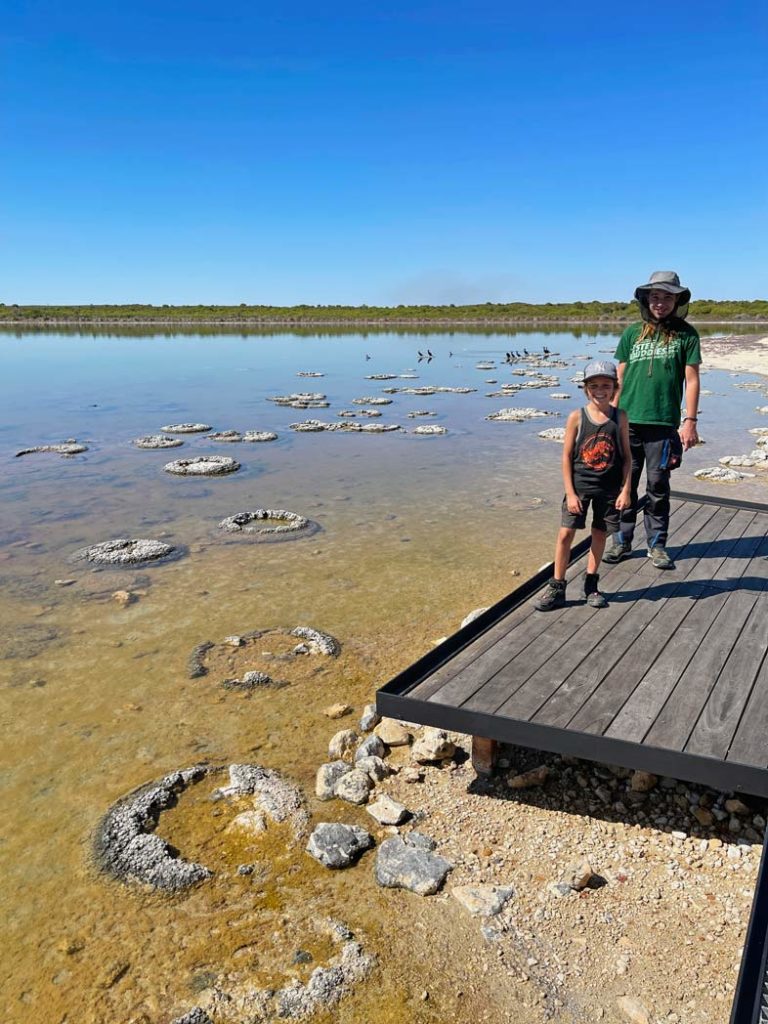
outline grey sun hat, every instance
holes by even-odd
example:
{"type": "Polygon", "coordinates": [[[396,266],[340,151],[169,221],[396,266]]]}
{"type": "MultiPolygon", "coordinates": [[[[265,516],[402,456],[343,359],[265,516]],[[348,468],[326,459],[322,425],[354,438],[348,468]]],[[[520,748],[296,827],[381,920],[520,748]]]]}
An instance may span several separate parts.
{"type": "Polygon", "coordinates": [[[596,360],[587,364],[584,373],[583,383],[587,383],[591,379],[597,377],[606,377],[618,382],[617,368],[613,362],[608,360],[596,360]]]}
{"type": "Polygon", "coordinates": [[[691,299],[691,293],[689,289],[681,286],[678,274],[673,271],[656,271],[651,274],[648,283],[637,287],[634,294],[635,299],[643,306],[648,307],[648,293],[652,290],[664,291],[675,296],[677,300],[674,315],[684,320],[688,311],[688,305],[691,299]]]}

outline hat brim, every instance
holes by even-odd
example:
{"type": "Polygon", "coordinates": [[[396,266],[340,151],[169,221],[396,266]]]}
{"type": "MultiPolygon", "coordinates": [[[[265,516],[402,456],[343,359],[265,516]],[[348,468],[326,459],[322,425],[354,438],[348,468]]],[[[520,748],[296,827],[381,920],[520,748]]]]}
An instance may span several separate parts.
{"type": "Polygon", "coordinates": [[[663,291],[676,296],[686,296],[685,303],[690,302],[691,294],[689,289],[662,282],[662,283],[645,284],[637,287],[634,294],[635,298],[639,300],[641,293],[647,293],[652,290],[663,291]]]}

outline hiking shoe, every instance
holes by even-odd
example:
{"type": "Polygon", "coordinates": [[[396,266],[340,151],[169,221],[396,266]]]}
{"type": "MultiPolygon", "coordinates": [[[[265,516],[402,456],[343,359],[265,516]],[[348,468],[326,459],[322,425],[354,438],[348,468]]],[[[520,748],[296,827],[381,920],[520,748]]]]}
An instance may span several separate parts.
{"type": "Polygon", "coordinates": [[[660,545],[658,545],[648,549],[647,556],[652,559],[652,564],[659,569],[675,569],[675,564],[664,547],[660,545]]]}
{"type": "Polygon", "coordinates": [[[610,564],[617,563],[629,557],[632,551],[631,542],[627,541],[616,542],[607,548],[602,557],[602,562],[610,564]]]}
{"type": "Polygon", "coordinates": [[[608,603],[603,594],[598,590],[599,574],[586,573],[583,586],[583,595],[588,606],[595,608],[602,608],[607,607],[608,603]]]}
{"type": "Polygon", "coordinates": [[[566,582],[557,580],[553,578],[548,583],[541,596],[534,601],[534,609],[542,611],[546,611],[565,606],[566,600],[565,596],[566,588],[566,582]]]}

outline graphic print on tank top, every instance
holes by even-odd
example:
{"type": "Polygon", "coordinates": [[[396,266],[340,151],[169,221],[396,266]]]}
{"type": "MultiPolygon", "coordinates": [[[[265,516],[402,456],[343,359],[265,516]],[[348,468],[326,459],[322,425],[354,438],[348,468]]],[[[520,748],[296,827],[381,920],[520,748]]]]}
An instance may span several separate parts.
{"type": "Polygon", "coordinates": [[[586,437],[580,447],[577,458],[586,467],[595,472],[602,472],[614,465],[616,450],[614,439],[611,434],[599,432],[586,437]]]}

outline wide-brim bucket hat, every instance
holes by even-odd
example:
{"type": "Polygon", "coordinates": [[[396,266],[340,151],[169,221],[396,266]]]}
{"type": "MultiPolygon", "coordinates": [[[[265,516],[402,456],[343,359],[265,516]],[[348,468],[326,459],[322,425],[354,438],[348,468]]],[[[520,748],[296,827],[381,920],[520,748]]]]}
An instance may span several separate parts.
{"type": "Polygon", "coordinates": [[[648,305],[648,294],[651,290],[664,291],[677,297],[674,315],[682,319],[686,317],[691,297],[691,293],[689,289],[682,286],[678,274],[672,271],[655,271],[650,276],[649,282],[637,287],[634,294],[635,299],[647,309],[648,305]]]}

